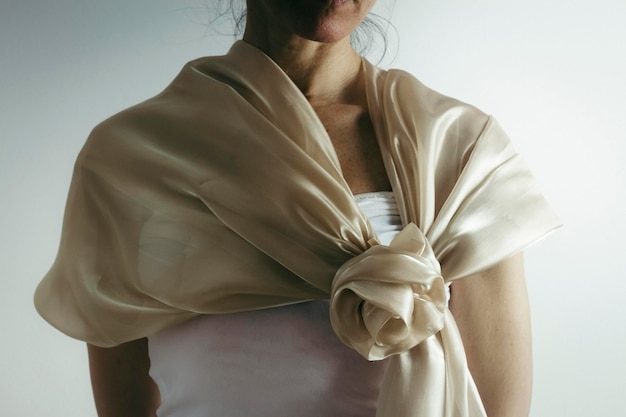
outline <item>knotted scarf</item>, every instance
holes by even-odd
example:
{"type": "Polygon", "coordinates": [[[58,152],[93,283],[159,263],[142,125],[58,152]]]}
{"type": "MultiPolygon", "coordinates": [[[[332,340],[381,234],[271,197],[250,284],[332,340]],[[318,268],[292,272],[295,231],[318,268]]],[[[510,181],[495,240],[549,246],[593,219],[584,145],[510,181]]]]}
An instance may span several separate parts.
{"type": "Polygon", "coordinates": [[[259,309],[316,299],[330,299],[332,324],[339,338],[371,361],[388,358],[377,414],[382,417],[425,416],[484,416],[484,411],[467,367],[462,341],[446,302],[445,284],[485,269],[516,253],[560,225],[524,164],[497,123],[477,109],[429,90],[406,72],[379,70],[363,59],[369,110],[404,227],[389,246],[380,245],[367,218],[359,209],[345,181],[329,136],[305,97],[275,63],[255,47],[240,41],[225,56],[199,59],[188,64],[161,94],[110,118],[96,127],[79,155],[70,188],[59,251],[54,265],[36,290],[35,303],[43,317],[66,334],[95,345],[112,346],[152,334],[200,314],[223,313],[259,309]]]}

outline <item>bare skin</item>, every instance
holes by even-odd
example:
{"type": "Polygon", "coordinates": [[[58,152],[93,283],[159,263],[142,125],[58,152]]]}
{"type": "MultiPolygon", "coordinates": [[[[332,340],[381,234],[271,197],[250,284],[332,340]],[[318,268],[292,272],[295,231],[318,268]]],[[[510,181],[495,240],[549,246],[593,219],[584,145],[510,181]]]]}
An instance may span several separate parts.
{"type": "MultiPolygon", "coordinates": [[[[335,10],[324,1],[308,0],[297,2],[290,0],[248,0],[248,18],[244,39],[269,55],[297,85],[309,101],[327,130],[335,148],[345,179],[354,194],[390,189],[369,115],[360,65],[360,58],[351,48],[348,36],[369,11],[374,1],[356,1],[335,10]],[[305,3],[318,12],[299,16],[296,3],[305,3]]],[[[529,309],[524,278],[522,256],[518,255],[476,275],[459,280],[453,284],[450,306],[462,335],[470,369],[490,417],[528,417],[532,379],[532,363],[529,309]]],[[[90,369],[99,417],[154,416],[160,400],[155,384],[148,375],[149,365],[146,339],[141,339],[110,349],[89,346],[90,369]]]]}
{"type": "Polygon", "coordinates": [[[89,365],[96,409],[99,417],[156,417],[156,411],[160,403],[160,395],[157,386],[148,373],[150,365],[147,339],[143,338],[111,348],[102,348],[88,344],[89,365]]]}
{"type": "Polygon", "coordinates": [[[464,344],[469,368],[480,394],[488,416],[527,417],[529,413],[532,387],[532,357],[530,312],[523,265],[523,257],[521,253],[483,272],[454,282],[451,288],[450,308],[459,328],[464,344]]]}

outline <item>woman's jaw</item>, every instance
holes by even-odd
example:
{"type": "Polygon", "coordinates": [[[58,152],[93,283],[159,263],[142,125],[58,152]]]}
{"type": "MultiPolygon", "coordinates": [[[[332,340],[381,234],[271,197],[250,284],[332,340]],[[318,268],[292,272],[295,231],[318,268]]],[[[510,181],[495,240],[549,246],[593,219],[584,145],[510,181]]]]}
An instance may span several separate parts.
{"type": "Polygon", "coordinates": [[[247,0],[248,7],[246,28],[244,34],[244,40],[262,50],[279,65],[310,101],[342,96],[358,76],[362,60],[350,45],[350,35],[364,19],[374,4],[376,0],[247,0]]]}
{"type": "Polygon", "coordinates": [[[296,39],[329,44],[336,43],[346,39],[354,31],[367,15],[376,0],[247,0],[248,5],[246,30],[244,34],[244,39],[253,43],[263,42],[263,39],[287,44],[296,39]]]}

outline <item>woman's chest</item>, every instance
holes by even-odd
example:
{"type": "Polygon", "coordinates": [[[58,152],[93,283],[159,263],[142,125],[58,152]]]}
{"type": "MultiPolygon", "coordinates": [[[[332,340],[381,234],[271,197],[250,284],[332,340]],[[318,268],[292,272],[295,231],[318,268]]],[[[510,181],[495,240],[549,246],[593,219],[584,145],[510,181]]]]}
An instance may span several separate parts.
{"type": "Polygon", "coordinates": [[[316,112],[327,132],[331,140],[341,167],[344,178],[354,194],[377,191],[387,191],[391,190],[371,118],[366,107],[348,104],[334,104],[323,106],[315,107],[316,112]]]}

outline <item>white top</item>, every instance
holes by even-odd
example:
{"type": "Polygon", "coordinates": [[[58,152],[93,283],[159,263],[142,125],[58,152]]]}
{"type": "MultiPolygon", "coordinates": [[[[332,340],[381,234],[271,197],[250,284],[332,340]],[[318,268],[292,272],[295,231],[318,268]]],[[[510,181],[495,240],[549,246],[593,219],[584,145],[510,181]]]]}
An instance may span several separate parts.
{"type": "MultiPolygon", "coordinates": [[[[293,305],[240,313],[202,316],[149,337],[150,374],[159,386],[162,402],[158,412],[158,417],[280,417],[294,415],[301,417],[375,417],[378,394],[386,362],[369,362],[339,341],[331,328],[327,301],[311,301],[293,305]]],[[[355,195],[358,206],[368,217],[381,242],[387,245],[402,228],[394,196],[390,191],[355,195]]]]}

